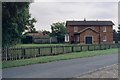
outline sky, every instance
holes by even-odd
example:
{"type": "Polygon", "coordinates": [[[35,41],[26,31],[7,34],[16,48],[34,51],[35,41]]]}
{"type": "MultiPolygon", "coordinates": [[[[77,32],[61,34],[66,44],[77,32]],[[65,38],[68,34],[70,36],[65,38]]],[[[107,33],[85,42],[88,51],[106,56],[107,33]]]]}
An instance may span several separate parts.
{"type": "Polygon", "coordinates": [[[97,21],[102,20],[110,20],[116,25],[113,28],[117,30],[118,22],[118,3],[116,2],[35,2],[30,4],[30,13],[32,16],[33,17],[37,20],[37,24],[36,22],[35,27],[38,30],[47,30],[51,31],[51,27],[49,26],[53,23],[60,22],[66,22],[68,20],[84,20],[84,18],[87,20],[99,20],[97,21]]]}

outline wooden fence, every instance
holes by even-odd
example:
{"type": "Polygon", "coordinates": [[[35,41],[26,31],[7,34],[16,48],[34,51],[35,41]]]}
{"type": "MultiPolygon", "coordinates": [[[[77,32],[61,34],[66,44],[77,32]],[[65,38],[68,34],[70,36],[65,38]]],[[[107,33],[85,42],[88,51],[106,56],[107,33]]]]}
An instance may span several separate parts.
{"type": "Polygon", "coordinates": [[[75,45],[59,46],[54,46],[38,47],[29,47],[13,48],[14,47],[10,48],[3,48],[2,51],[2,59],[3,61],[12,60],[16,60],[30,58],[38,57],[42,56],[46,56],[55,55],[68,53],[75,52],[87,51],[98,50],[103,50],[112,48],[116,48],[119,46],[116,44],[104,44],[98,45],[98,44],[96,45],[75,45]]]}

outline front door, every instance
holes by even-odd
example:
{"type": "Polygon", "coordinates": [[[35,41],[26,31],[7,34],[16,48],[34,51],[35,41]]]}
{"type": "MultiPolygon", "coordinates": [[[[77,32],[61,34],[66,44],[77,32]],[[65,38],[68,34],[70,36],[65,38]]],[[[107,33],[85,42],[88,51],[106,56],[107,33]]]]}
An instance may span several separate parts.
{"type": "Polygon", "coordinates": [[[92,37],[86,37],[86,38],[85,41],[86,39],[86,44],[92,44],[92,37]]]}

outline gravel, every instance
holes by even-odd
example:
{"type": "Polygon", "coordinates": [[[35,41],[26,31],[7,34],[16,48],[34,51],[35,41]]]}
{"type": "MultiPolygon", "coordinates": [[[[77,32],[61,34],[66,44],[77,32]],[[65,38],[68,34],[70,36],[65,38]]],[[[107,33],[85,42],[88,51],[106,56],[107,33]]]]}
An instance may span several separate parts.
{"type": "Polygon", "coordinates": [[[85,74],[81,75],[78,77],[76,78],[118,78],[118,64],[113,64],[115,65],[108,66],[101,69],[96,70],[92,72],[89,72],[85,74]]]}

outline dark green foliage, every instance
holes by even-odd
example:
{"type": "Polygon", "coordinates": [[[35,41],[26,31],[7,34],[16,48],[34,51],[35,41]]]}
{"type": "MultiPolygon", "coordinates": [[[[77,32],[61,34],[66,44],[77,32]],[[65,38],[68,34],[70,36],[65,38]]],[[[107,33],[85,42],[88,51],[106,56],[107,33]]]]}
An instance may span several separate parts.
{"type": "Polygon", "coordinates": [[[37,21],[33,18],[31,18],[31,15],[29,13],[29,4],[31,3],[27,2],[3,2],[2,5],[2,43],[3,45],[1,46],[8,46],[16,44],[20,39],[22,35],[22,33],[26,30],[30,31],[31,32],[35,30],[34,25],[33,23],[37,21]]]}
{"type": "Polygon", "coordinates": [[[63,21],[62,23],[58,22],[57,23],[53,23],[51,26],[52,31],[51,36],[53,37],[57,37],[58,43],[63,43],[64,41],[65,35],[67,32],[65,25],[65,23],[63,21]]]}
{"type": "Polygon", "coordinates": [[[116,34],[118,34],[116,30],[114,28],[113,33],[113,42],[114,40],[116,44],[118,41],[118,35],[116,34]]]}
{"type": "Polygon", "coordinates": [[[120,26],[119,24],[118,31],[118,41],[120,41],[120,26]]]}
{"type": "Polygon", "coordinates": [[[50,31],[45,30],[41,32],[44,34],[42,35],[47,35],[45,34],[50,35],[50,31]]]}
{"type": "Polygon", "coordinates": [[[32,36],[24,36],[21,38],[21,42],[24,44],[30,44],[34,41],[33,40],[32,36]]]}

